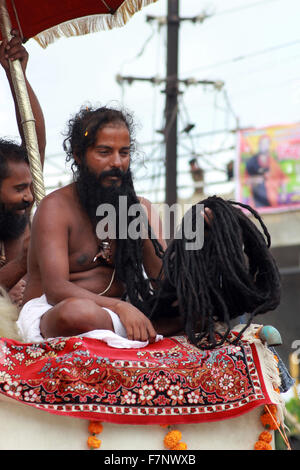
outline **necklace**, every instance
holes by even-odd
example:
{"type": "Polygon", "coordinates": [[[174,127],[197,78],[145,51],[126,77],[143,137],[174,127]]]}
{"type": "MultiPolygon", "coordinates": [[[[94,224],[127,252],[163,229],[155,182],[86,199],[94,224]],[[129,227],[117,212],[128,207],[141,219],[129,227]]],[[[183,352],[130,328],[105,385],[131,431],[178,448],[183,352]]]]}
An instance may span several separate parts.
{"type": "MultiPolygon", "coordinates": [[[[100,241],[99,246],[99,251],[95,256],[93,260],[93,262],[97,261],[101,257],[105,262],[110,263],[111,261],[112,256],[111,241],[109,240],[107,241],[100,241]]],[[[114,268],[111,279],[108,286],[107,287],[104,291],[98,294],[100,296],[106,293],[110,288],[114,280],[115,274],[115,268],[114,268]]]]}
{"type": "Polygon", "coordinates": [[[106,293],[110,288],[113,282],[115,275],[115,267],[110,281],[110,282],[107,288],[102,292],[98,294],[100,296],[106,293]]]}

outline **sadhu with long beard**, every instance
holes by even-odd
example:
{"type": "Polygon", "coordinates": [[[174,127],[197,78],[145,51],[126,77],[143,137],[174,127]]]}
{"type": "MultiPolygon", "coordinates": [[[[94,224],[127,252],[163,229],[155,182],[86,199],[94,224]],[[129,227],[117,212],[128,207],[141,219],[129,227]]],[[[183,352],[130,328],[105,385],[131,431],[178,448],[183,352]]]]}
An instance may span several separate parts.
{"type": "MultiPolygon", "coordinates": [[[[120,195],[127,198],[128,206],[141,202],[135,192],[130,171],[130,160],[135,147],[133,119],[125,112],[103,107],[95,110],[83,108],[69,123],[68,132],[64,145],[68,159],[73,161],[74,182],[46,196],[39,205],[33,220],[29,259],[27,288],[24,294],[24,305],[18,323],[20,330],[28,341],[40,338],[75,335],[94,330],[110,330],[134,340],[154,342],[157,332],[149,319],[142,311],[150,295],[150,279],[158,277],[161,267],[161,258],[165,244],[164,240],[151,237],[145,239],[99,240],[96,234],[95,215],[99,205],[108,204],[117,208],[120,195]],[[125,301],[126,294],[130,301],[125,301]]],[[[149,222],[155,233],[161,232],[158,217],[154,218],[150,202],[143,199],[149,222]]],[[[173,327],[169,333],[175,332],[178,327],[173,327]]]]}
{"type": "MultiPolygon", "coordinates": [[[[28,281],[18,325],[24,340],[31,342],[53,337],[77,335],[99,330],[110,330],[130,340],[154,342],[158,334],[169,336],[183,331],[195,345],[205,339],[210,347],[215,345],[215,324],[219,322],[227,325],[222,341],[226,339],[231,320],[246,312],[250,314],[249,323],[256,314],[276,308],[280,298],[280,282],[277,267],[269,251],[269,235],[264,225],[264,236],[244,213],[232,203],[226,202],[219,198],[209,198],[202,202],[209,212],[205,214],[205,238],[203,248],[186,251],[184,237],[174,239],[167,248],[162,236],[161,224],[149,201],[136,195],[131,175],[130,162],[135,149],[134,126],[132,118],[127,112],[104,107],[96,109],[83,108],[69,121],[68,132],[64,144],[68,160],[73,162],[74,182],[46,196],[40,204],[33,219],[28,271],[28,281]],[[147,236],[133,237],[127,236],[102,238],[97,236],[98,208],[102,205],[110,205],[116,209],[116,226],[120,223],[119,203],[122,197],[126,197],[128,207],[142,202],[147,236]]],[[[194,224],[193,209],[189,220],[194,224]]],[[[263,224],[257,213],[252,211],[255,216],[263,224]]],[[[128,217],[126,229],[131,221],[128,217]]]]}

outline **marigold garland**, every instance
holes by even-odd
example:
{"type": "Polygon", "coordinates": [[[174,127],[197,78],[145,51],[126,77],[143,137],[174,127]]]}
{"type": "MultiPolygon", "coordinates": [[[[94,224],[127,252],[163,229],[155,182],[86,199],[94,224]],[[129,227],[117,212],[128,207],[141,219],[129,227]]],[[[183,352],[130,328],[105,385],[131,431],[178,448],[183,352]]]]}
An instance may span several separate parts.
{"type": "MultiPolygon", "coordinates": [[[[184,442],[180,442],[182,438],[182,433],[178,430],[170,430],[166,435],[164,439],[164,444],[165,448],[172,450],[187,450],[187,444],[184,442]]],[[[171,429],[171,425],[167,425],[168,428],[171,429]]],[[[166,427],[165,425],[161,425],[162,427],[166,427]]]]}
{"type": "Polygon", "coordinates": [[[100,448],[101,444],[101,440],[98,439],[93,435],[88,437],[87,443],[90,448],[95,449],[100,448]]]}
{"type": "Polygon", "coordinates": [[[277,414],[277,405],[271,404],[270,405],[264,406],[264,411],[267,412],[271,413],[274,416],[278,415],[277,414]]]}
{"type": "Polygon", "coordinates": [[[88,447],[92,449],[96,449],[100,448],[101,444],[101,440],[99,440],[96,436],[96,434],[102,433],[103,429],[103,425],[98,421],[90,421],[88,428],[88,430],[92,435],[88,437],[87,443],[88,447]]]}
{"type": "Polygon", "coordinates": [[[266,429],[275,430],[279,428],[279,423],[276,417],[277,416],[272,416],[268,413],[263,413],[260,418],[261,422],[265,428],[266,427],[268,428],[266,429]]]}
{"type": "Polygon", "coordinates": [[[103,424],[102,426],[101,422],[95,421],[91,421],[89,425],[88,430],[91,434],[98,434],[102,432],[103,430],[103,424]]]}
{"type": "MultiPolygon", "coordinates": [[[[166,435],[164,439],[164,444],[167,449],[174,450],[187,450],[187,444],[184,442],[180,442],[182,438],[182,433],[178,430],[170,430],[166,435]]],[[[90,421],[89,423],[88,430],[92,435],[87,438],[87,444],[90,449],[96,449],[100,448],[101,444],[101,440],[100,440],[95,436],[103,431],[103,426],[101,422],[97,421],[90,421]]],[[[160,426],[163,428],[167,428],[171,429],[171,426],[167,424],[161,424],[160,426]]]]}
{"type": "Polygon", "coordinates": [[[164,443],[165,447],[169,449],[173,449],[180,441],[182,437],[182,435],[180,431],[176,430],[172,430],[167,433],[164,439],[164,443]]]}
{"type": "Polygon", "coordinates": [[[260,440],[255,443],[254,448],[256,450],[272,450],[272,446],[268,443],[262,440],[260,440]]]}
{"type": "Polygon", "coordinates": [[[187,450],[187,444],[184,442],[180,442],[171,450],[187,450]]]}
{"type": "MultiPolygon", "coordinates": [[[[263,414],[259,417],[263,426],[270,430],[277,430],[281,435],[286,445],[288,450],[292,450],[291,449],[288,439],[284,430],[284,427],[281,431],[280,427],[280,423],[277,417],[277,405],[272,404],[268,405],[265,405],[263,414]]],[[[259,436],[258,441],[255,443],[254,448],[256,450],[272,450],[272,447],[270,443],[272,440],[272,434],[267,431],[263,431],[259,436]]]]}
{"type": "Polygon", "coordinates": [[[277,418],[277,406],[272,404],[264,406],[264,410],[262,415],[260,416],[260,420],[262,424],[267,430],[260,433],[257,441],[254,446],[254,450],[272,450],[272,445],[270,444],[273,438],[272,434],[268,430],[272,430],[280,429],[280,424],[277,418]]]}
{"type": "Polygon", "coordinates": [[[259,437],[259,441],[263,441],[269,444],[272,440],[272,438],[273,438],[271,433],[267,431],[264,431],[260,433],[259,437]]]}

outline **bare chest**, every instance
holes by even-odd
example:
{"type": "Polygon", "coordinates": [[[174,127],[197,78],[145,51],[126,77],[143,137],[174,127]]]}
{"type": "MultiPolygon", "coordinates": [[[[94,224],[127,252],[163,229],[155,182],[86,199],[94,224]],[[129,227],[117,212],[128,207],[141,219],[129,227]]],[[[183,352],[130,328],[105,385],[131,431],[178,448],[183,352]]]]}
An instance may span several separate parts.
{"type": "Polygon", "coordinates": [[[100,266],[106,266],[113,267],[116,248],[116,244],[115,240],[105,241],[99,239],[91,223],[88,219],[84,218],[80,220],[77,219],[77,224],[71,227],[69,234],[69,259],[70,273],[80,272],[94,269],[100,266]]]}

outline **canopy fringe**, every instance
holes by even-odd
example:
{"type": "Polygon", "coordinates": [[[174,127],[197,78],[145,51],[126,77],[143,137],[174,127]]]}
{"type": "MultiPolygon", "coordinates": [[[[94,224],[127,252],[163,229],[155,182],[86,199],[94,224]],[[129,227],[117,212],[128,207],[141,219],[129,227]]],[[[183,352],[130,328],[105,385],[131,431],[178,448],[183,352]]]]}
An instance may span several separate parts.
{"type": "MultiPolygon", "coordinates": [[[[251,324],[243,334],[242,339],[243,340],[256,345],[256,349],[259,357],[261,368],[268,394],[273,404],[277,404],[278,417],[282,426],[286,428],[284,421],[284,417],[286,413],[285,402],[283,396],[277,391],[281,383],[281,380],[277,362],[272,351],[268,348],[267,344],[264,343],[255,335],[263,325],[251,324]]],[[[233,328],[233,332],[238,332],[246,325],[240,324],[233,328]]]]}
{"type": "Polygon", "coordinates": [[[69,37],[85,35],[91,33],[102,31],[124,26],[136,12],[140,11],[144,7],[156,2],[158,0],[125,0],[123,3],[114,14],[105,14],[88,16],[72,20],[58,25],[42,32],[33,38],[39,43],[41,47],[45,48],[56,40],[62,37],[69,37]]]}

